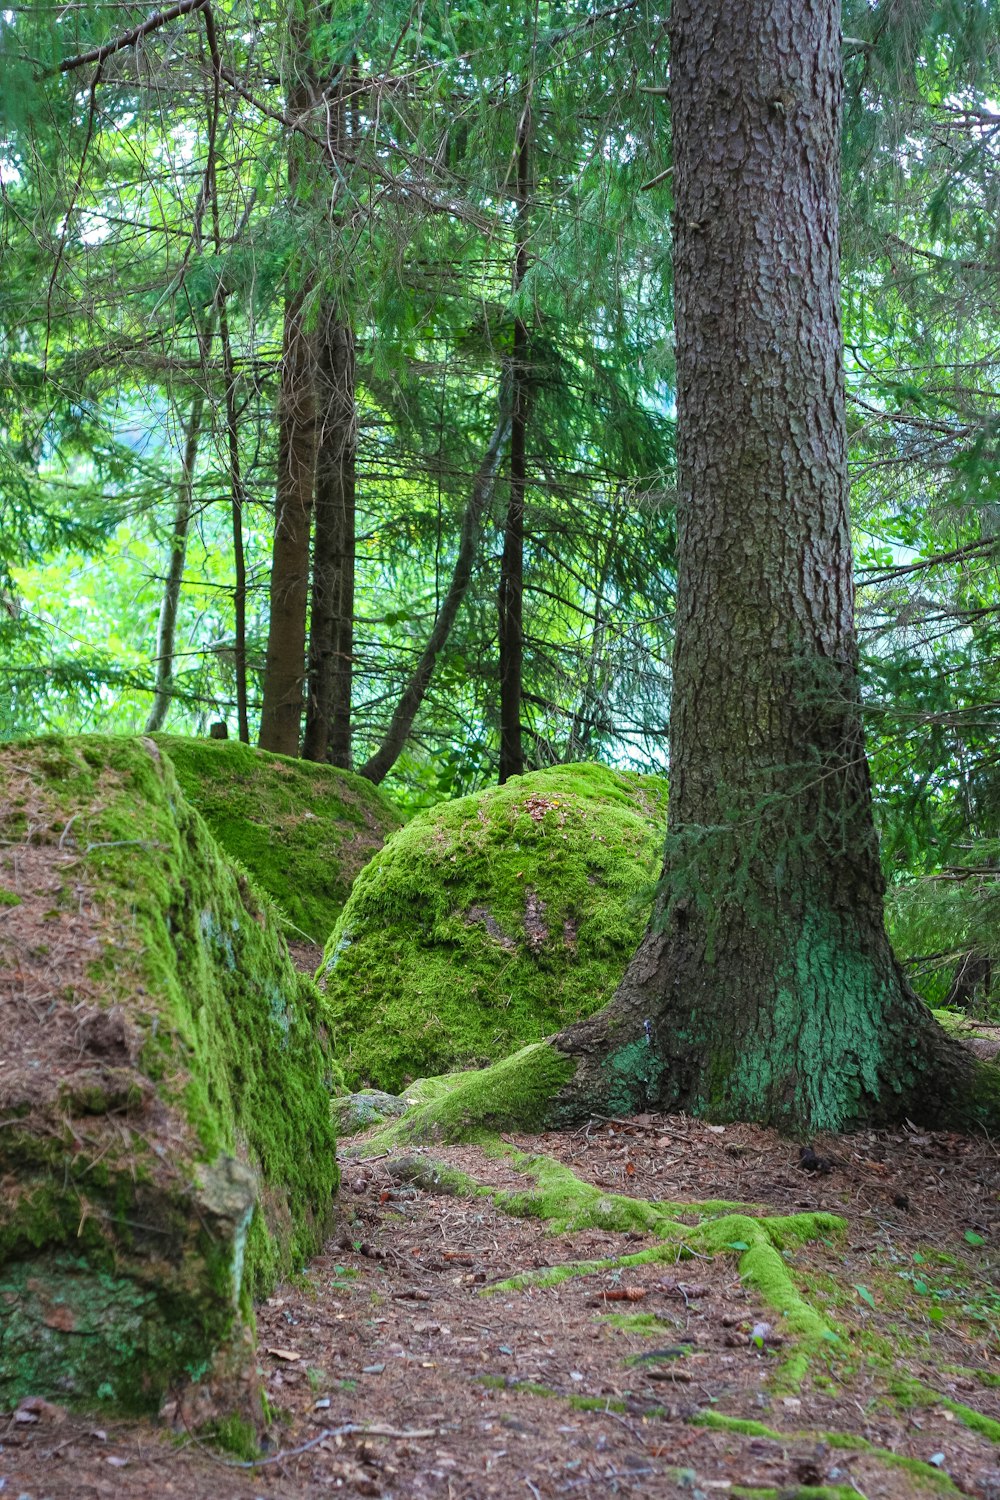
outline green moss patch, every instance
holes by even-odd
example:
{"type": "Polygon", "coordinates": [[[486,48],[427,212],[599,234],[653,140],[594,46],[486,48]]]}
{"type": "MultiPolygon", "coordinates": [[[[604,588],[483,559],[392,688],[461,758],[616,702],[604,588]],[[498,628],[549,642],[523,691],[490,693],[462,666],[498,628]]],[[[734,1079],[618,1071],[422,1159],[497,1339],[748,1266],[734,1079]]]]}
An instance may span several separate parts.
{"type": "Polygon", "coordinates": [[[443,1142],[485,1137],[499,1130],[540,1128],[546,1119],[551,1100],[573,1075],[575,1064],[546,1042],[535,1042],[486,1069],[468,1071],[420,1081],[406,1096],[417,1100],[403,1117],[387,1125],[364,1144],[365,1153],[407,1142],[430,1141],[443,1142]]]}
{"type": "Polygon", "coordinates": [[[359,876],[326,950],[320,978],[335,1016],[337,1051],[351,1087],[371,1084],[397,1093],[414,1071],[432,1075],[492,1060],[596,1011],[610,999],[646,927],[664,838],[666,787],[659,778],[620,774],[597,765],[574,765],[513,778],[504,786],[446,803],[418,816],[395,835],[359,876]]]}
{"type": "Polygon", "coordinates": [[[994,1443],[1000,1443],[1000,1423],[968,1406],[941,1394],[911,1377],[897,1376],[892,1379],[891,1387],[893,1395],[905,1409],[924,1407],[937,1407],[950,1412],[969,1430],[984,1436],[994,1443]]]}
{"type": "Polygon", "coordinates": [[[888,1449],[879,1447],[856,1435],[821,1430],[781,1432],[757,1421],[732,1417],[716,1411],[704,1411],[689,1420],[692,1424],[751,1437],[761,1438],[784,1444],[799,1442],[822,1442],[835,1449],[869,1454],[888,1467],[906,1472],[912,1480],[937,1490],[959,1494],[957,1487],[948,1475],[931,1464],[895,1453],[888,1449]]]}
{"type": "Polygon", "coordinates": [[[274,910],[230,864],[182,793],[170,763],[151,740],[82,737],[0,746],[0,783],[6,804],[26,807],[28,835],[4,822],[0,837],[23,841],[0,849],[0,873],[9,873],[16,855],[21,903],[0,924],[0,967],[17,972],[17,984],[0,984],[4,1066],[0,1074],[0,1406],[38,1392],[71,1404],[150,1412],[170,1394],[184,1421],[234,1430],[256,1414],[251,1301],[319,1248],[330,1227],[337,1176],[328,1092],[329,1052],[318,991],[291,966],[274,910]],[[198,1400],[182,1394],[200,1381],[198,1400]]]}
{"type": "Polygon", "coordinates": [[[295,927],[317,944],[326,943],[358,873],[404,819],[382,792],[364,778],[332,767],[269,753],[234,741],[155,736],[173,764],[185,797],[199,811],[225,852],[246,867],[261,890],[271,897],[295,927]]]}

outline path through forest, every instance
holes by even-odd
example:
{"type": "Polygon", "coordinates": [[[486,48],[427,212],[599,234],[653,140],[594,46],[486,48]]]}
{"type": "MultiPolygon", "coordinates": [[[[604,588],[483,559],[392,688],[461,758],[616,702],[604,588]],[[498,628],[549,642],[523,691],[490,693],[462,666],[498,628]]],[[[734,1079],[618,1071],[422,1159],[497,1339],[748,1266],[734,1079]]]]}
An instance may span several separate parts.
{"type": "MultiPolygon", "coordinates": [[[[152,1426],[80,1420],[36,1401],[0,1422],[0,1494],[37,1500],[89,1500],[93,1496],[287,1500],[331,1493],[452,1499],[538,1500],[544,1496],[849,1496],[897,1500],[928,1493],[1000,1497],[1000,1297],[995,1276],[1000,1154],[990,1141],[912,1130],[816,1140],[830,1172],[805,1172],[794,1143],[750,1126],[712,1127],[685,1117],[644,1116],[628,1122],[598,1121],[576,1134],[505,1138],[522,1152],[547,1154],[608,1193],[672,1200],[734,1199],[784,1214],[819,1209],[846,1216],[848,1233],[788,1252],[794,1283],[843,1335],[841,1345],[814,1359],[800,1388],[777,1390],[790,1347],[780,1339],[781,1320],[738,1275],[739,1252],[600,1271],[547,1287],[491,1290],[513,1275],[578,1259],[610,1258],[649,1246],[652,1237],[590,1229],[553,1236],[539,1220],[512,1217],[487,1199],[445,1195],[402,1184],[392,1154],[357,1160],[357,1142],[345,1142],[341,1230],[295,1284],[282,1286],[259,1314],[260,1363],[275,1418],[267,1460],[248,1469],[189,1439],[172,1440],[152,1426]]],[[[506,1159],[464,1146],[426,1148],[426,1160],[446,1162],[499,1189],[524,1189],[524,1175],[506,1159]]]]}

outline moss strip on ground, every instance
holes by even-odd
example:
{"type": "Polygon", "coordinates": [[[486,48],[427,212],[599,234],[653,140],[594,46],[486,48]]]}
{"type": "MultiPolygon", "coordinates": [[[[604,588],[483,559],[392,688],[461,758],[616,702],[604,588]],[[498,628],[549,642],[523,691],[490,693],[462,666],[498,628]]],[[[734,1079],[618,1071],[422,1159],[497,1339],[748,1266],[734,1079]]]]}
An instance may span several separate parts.
{"type": "Polygon", "coordinates": [[[978,1433],[995,1443],[1000,1443],[1000,1423],[910,1377],[896,1376],[891,1383],[892,1394],[907,1409],[915,1406],[928,1407],[937,1406],[954,1414],[967,1429],[978,1433]]]}
{"type": "MultiPolygon", "coordinates": [[[[759,1216],[746,1211],[747,1206],[718,1200],[696,1203],[655,1202],[606,1192],[583,1181],[564,1164],[544,1155],[527,1157],[494,1137],[479,1142],[491,1154],[500,1155],[535,1184],[521,1193],[474,1184],[453,1170],[421,1160],[421,1168],[447,1180],[453,1192],[486,1197],[508,1214],[545,1220],[556,1234],[593,1228],[617,1232],[637,1231],[655,1236],[660,1243],[627,1255],[573,1262],[513,1276],[483,1292],[554,1286],[565,1280],[606,1270],[732,1252],[740,1254],[740,1277],[755,1289],[764,1304],[784,1320],[783,1330],[793,1342],[781,1365],[779,1384],[788,1389],[800,1384],[811,1358],[823,1348],[840,1343],[834,1327],[804,1299],[794,1284],[785,1256],[792,1247],[818,1239],[839,1237],[847,1227],[842,1219],[826,1213],[806,1213],[788,1216],[759,1216]],[[703,1222],[693,1227],[677,1223],[679,1217],[697,1214],[703,1222]]],[[[364,1154],[377,1154],[406,1136],[407,1117],[381,1130],[365,1142],[364,1154]]],[[[451,1104],[461,1092],[458,1087],[422,1109],[451,1104]]],[[[547,1051],[544,1043],[523,1051],[547,1051]]],[[[518,1076],[524,1075],[523,1056],[518,1076]]]]}
{"type": "Polygon", "coordinates": [[[691,1424],[787,1444],[799,1442],[822,1442],[834,1449],[868,1454],[887,1466],[907,1472],[916,1481],[925,1483],[941,1491],[959,1494],[957,1486],[948,1475],[933,1465],[917,1459],[910,1458],[872,1444],[860,1436],[824,1430],[781,1432],[757,1421],[732,1417],[717,1411],[705,1411],[689,1419],[691,1424]]]}
{"type": "Polygon", "coordinates": [[[857,1500],[859,1491],[852,1485],[843,1486],[834,1484],[818,1486],[804,1485],[791,1488],[783,1486],[779,1489],[771,1487],[746,1487],[738,1485],[733,1486],[730,1493],[739,1500],[857,1500]]]}

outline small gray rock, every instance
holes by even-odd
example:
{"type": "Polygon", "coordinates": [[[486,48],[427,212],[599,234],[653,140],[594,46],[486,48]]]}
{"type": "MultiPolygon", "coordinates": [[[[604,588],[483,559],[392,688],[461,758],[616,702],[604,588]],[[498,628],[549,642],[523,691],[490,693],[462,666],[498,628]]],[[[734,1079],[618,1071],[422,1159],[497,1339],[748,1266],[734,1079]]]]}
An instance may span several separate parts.
{"type": "Polygon", "coordinates": [[[405,1099],[377,1090],[371,1090],[333,1099],[332,1107],[338,1133],[345,1136],[357,1133],[388,1118],[399,1117],[409,1108],[405,1099]]]}

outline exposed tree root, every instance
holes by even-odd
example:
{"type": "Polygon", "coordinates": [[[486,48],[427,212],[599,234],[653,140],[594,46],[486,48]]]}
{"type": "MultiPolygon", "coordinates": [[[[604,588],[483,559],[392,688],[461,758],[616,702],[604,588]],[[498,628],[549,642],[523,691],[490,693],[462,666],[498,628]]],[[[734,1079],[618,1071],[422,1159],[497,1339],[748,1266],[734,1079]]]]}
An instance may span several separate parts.
{"type": "Polygon", "coordinates": [[[987,1437],[990,1441],[1000,1444],[1000,1423],[965,1405],[941,1394],[913,1378],[905,1376],[897,1376],[891,1383],[892,1394],[904,1408],[923,1406],[937,1406],[949,1411],[968,1429],[987,1437]]]}
{"type": "MultiPolygon", "coordinates": [[[[756,1421],[736,1418],[714,1411],[706,1411],[690,1419],[692,1424],[788,1444],[795,1442],[826,1443],[830,1448],[867,1453],[888,1467],[906,1471],[915,1483],[925,1485],[940,1493],[957,1494],[961,1493],[950,1477],[934,1465],[895,1453],[888,1449],[879,1447],[856,1435],[829,1431],[809,1430],[782,1432],[756,1421]]],[[[817,1490],[801,1489],[792,1492],[796,1495],[811,1495],[838,1494],[838,1487],[826,1486],[817,1490]]],[[[780,1493],[776,1492],[747,1490],[734,1492],[746,1495],[780,1493]]],[[[857,1495],[856,1488],[845,1492],[857,1495]]]]}
{"type": "Polygon", "coordinates": [[[590,1228],[619,1232],[638,1231],[656,1236],[660,1243],[633,1253],[594,1260],[577,1261],[517,1275],[484,1290],[485,1294],[554,1285],[574,1277],[647,1264],[729,1253],[739,1254],[740,1276],[781,1321],[780,1332],[788,1348],[775,1381],[783,1390],[799,1386],[814,1355],[841,1342],[836,1329],[804,1299],[796,1287],[783,1252],[807,1242],[841,1236],[846,1226],[841,1218],[820,1212],[781,1216],[761,1216],[751,1206],[722,1201],[695,1203],[658,1202],[607,1193],[581,1180],[569,1168],[546,1156],[527,1157],[494,1138],[485,1147],[533,1180],[534,1186],[520,1193],[490,1188],[455,1170],[422,1157],[403,1157],[388,1165],[394,1176],[440,1191],[487,1197],[497,1206],[515,1216],[542,1219],[556,1235],[590,1228]],[[679,1217],[697,1214],[703,1221],[694,1227],[678,1223],[679,1217]]]}

